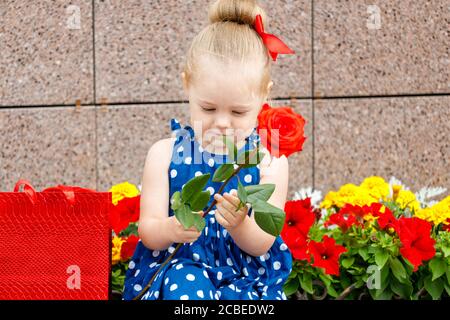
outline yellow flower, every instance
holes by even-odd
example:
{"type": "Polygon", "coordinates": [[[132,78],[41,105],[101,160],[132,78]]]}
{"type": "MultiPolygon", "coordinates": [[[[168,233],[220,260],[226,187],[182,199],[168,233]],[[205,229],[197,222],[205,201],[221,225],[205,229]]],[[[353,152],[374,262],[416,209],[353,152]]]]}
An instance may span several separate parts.
{"type": "Polygon", "coordinates": [[[421,209],[414,215],[421,219],[431,222],[435,225],[438,225],[442,223],[446,225],[450,223],[446,220],[450,218],[450,196],[449,196],[432,206],[427,208],[421,209]]]}
{"type": "Polygon", "coordinates": [[[131,184],[128,182],[124,182],[119,184],[115,185],[108,191],[112,193],[112,202],[115,206],[121,200],[126,197],[127,198],[131,198],[139,195],[139,190],[135,185],[131,184]]]}
{"type": "Polygon", "coordinates": [[[360,187],[366,189],[370,195],[374,198],[378,200],[386,200],[386,199],[389,194],[389,184],[385,182],[386,181],[382,178],[377,176],[372,176],[367,178],[361,183],[360,187]]]}
{"type": "Polygon", "coordinates": [[[398,196],[399,193],[402,188],[402,186],[400,185],[393,185],[392,187],[393,193],[392,198],[395,202],[395,200],[398,196]]]}
{"type": "Polygon", "coordinates": [[[126,241],[120,237],[114,236],[112,240],[112,245],[113,243],[112,250],[112,265],[114,265],[118,263],[120,261],[121,257],[121,250],[122,244],[126,241]]]}
{"type": "Polygon", "coordinates": [[[414,193],[408,190],[399,190],[398,195],[395,200],[395,201],[399,206],[402,209],[408,208],[415,213],[419,211],[420,209],[420,204],[416,199],[414,193]]]}
{"type": "Polygon", "coordinates": [[[339,207],[337,208],[342,208],[345,204],[358,205],[358,206],[369,205],[374,202],[377,202],[377,199],[371,195],[367,189],[353,184],[345,184],[336,192],[332,191],[327,194],[321,204],[320,203],[321,208],[329,208],[333,205],[339,207]]]}

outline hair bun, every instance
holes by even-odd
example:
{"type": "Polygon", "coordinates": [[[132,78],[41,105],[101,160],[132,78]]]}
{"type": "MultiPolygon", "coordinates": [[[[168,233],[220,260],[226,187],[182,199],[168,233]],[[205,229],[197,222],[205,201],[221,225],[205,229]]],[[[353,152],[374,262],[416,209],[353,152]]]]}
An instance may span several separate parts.
{"type": "Polygon", "coordinates": [[[209,19],[211,24],[218,22],[234,22],[240,24],[245,24],[253,26],[255,19],[256,15],[259,14],[262,16],[263,22],[265,25],[266,16],[264,10],[257,4],[256,0],[218,0],[214,3],[213,3],[209,10],[209,19]]]}

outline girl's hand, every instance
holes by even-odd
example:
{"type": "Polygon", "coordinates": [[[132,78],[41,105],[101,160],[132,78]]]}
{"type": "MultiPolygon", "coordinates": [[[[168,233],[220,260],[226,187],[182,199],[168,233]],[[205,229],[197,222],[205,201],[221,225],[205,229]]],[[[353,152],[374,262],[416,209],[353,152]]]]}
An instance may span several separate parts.
{"type": "Polygon", "coordinates": [[[240,210],[236,211],[239,205],[240,201],[237,196],[237,192],[233,190],[233,194],[225,193],[222,196],[218,194],[214,194],[214,199],[217,201],[215,213],[215,217],[218,223],[227,229],[230,230],[236,227],[241,224],[244,220],[248,213],[248,209],[247,206],[242,207],[240,210]]]}
{"type": "MultiPolygon", "coordinates": [[[[174,214],[173,216],[169,217],[169,232],[171,241],[175,243],[188,243],[195,242],[203,232],[200,232],[193,226],[186,230],[178,220],[174,214]]],[[[203,215],[203,211],[196,213],[203,215]]]]}

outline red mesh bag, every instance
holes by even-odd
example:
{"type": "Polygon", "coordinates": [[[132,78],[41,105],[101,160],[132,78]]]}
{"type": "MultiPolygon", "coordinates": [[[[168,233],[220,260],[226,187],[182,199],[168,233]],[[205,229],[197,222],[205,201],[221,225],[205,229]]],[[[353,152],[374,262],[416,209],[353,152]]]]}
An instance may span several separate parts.
{"type": "Polygon", "coordinates": [[[109,218],[109,212],[111,205],[111,192],[98,192],[94,190],[77,187],[59,185],[37,193],[27,180],[18,180],[13,192],[0,192],[0,299],[7,300],[107,300],[109,296],[111,237],[109,218]],[[21,185],[24,185],[23,192],[18,192],[21,185]]]}

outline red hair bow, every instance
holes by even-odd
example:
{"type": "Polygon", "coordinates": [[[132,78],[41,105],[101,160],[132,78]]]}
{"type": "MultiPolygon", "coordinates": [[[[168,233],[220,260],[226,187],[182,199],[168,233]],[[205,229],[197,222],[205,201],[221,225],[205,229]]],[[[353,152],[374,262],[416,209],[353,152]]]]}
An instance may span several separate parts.
{"type": "Polygon", "coordinates": [[[256,31],[261,37],[266,47],[268,48],[269,52],[272,57],[273,61],[276,61],[278,54],[294,54],[295,52],[288,47],[285,43],[273,34],[265,33],[261,15],[258,14],[256,17],[255,24],[254,26],[256,31]]]}

